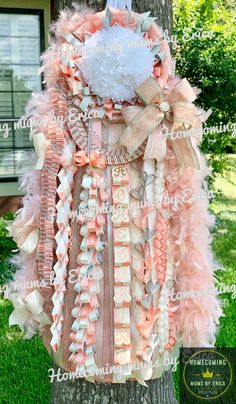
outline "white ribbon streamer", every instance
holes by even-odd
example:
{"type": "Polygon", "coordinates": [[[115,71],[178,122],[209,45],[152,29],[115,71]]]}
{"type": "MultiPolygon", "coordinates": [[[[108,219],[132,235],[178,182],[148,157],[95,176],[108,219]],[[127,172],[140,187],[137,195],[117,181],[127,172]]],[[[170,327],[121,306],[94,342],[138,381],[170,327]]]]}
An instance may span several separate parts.
{"type": "Polygon", "coordinates": [[[123,9],[127,8],[130,12],[132,9],[132,0],[107,0],[107,7],[112,8],[123,9]]]}
{"type": "Polygon", "coordinates": [[[49,144],[49,141],[45,138],[44,134],[40,132],[41,133],[38,133],[33,136],[33,140],[35,151],[38,157],[38,160],[35,168],[36,170],[40,170],[43,168],[46,150],[49,144]]]}
{"type": "Polygon", "coordinates": [[[18,245],[19,248],[24,252],[28,254],[32,253],[36,248],[38,243],[39,235],[39,229],[36,229],[32,231],[22,245],[18,245]]]}

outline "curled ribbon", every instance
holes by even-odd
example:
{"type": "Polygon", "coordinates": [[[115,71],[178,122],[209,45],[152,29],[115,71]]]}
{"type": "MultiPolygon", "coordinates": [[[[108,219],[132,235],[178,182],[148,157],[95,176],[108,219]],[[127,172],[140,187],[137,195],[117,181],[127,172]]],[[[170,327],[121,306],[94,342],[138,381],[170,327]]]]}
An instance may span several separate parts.
{"type": "MultiPolygon", "coordinates": [[[[123,109],[124,120],[128,126],[120,137],[118,142],[121,146],[125,146],[131,155],[142,145],[144,141],[148,138],[145,155],[145,159],[155,158],[161,162],[165,156],[166,150],[166,139],[160,130],[160,124],[165,121],[172,131],[179,129],[188,129],[192,127],[195,117],[195,107],[192,103],[196,98],[195,93],[186,79],[180,80],[175,86],[169,95],[167,101],[164,92],[155,79],[149,77],[136,89],[136,93],[145,106],[128,106],[123,109]]],[[[171,140],[178,162],[181,167],[187,168],[188,166],[199,169],[199,163],[197,155],[194,149],[190,137],[173,140],[171,140]]]]}
{"type": "Polygon", "coordinates": [[[103,169],[106,167],[107,163],[105,158],[100,152],[96,151],[97,150],[91,152],[89,156],[85,153],[86,152],[82,150],[77,152],[76,152],[74,156],[74,161],[76,165],[81,167],[87,164],[91,165],[90,166],[99,168],[103,169]]]}

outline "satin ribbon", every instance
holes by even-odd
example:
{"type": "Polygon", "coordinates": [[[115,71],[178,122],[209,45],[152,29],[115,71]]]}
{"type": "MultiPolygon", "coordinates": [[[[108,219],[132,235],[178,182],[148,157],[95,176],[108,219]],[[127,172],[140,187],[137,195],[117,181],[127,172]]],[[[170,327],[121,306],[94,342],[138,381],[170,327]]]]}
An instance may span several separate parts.
{"type": "MultiPolygon", "coordinates": [[[[25,332],[25,324],[28,319],[29,321],[29,316],[38,323],[39,323],[39,328],[51,323],[49,318],[45,312],[43,311],[43,307],[44,299],[37,289],[36,289],[23,298],[17,297],[15,293],[13,300],[14,309],[9,318],[9,324],[10,326],[14,325],[18,325],[21,330],[25,332]]],[[[36,332],[36,329],[33,330],[33,326],[31,330],[28,333],[27,338],[31,338],[36,332]]]]}
{"type": "Polygon", "coordinates": [[[177,339],[171,336],[170,335],[168,342],[168,343],[165,347],[164,349],[169,351],[170,352],[173,348],[175,346],[177,339]]]}
{"type": "Polygon", "coordinates": [[[38,133],[33,136],[33,140],[35,151],[38,157],[38,160],[35,167],[36,170],[40,170],[42,169],[44,164],[45,154],[47,149],[50,144],[50,141],[46,139],[44,134],[40,132],[41,133],[38,133]]]}
{"type": "MultiPolygon", "coordinates": [[[[108,4],[105,12],[105,16],[103,18],[103,27],[107,29],[108,29],[111,24],[113,17],[113,15],[110,9],[109,8],[108,4]]],[[[111,0],[113,1],[115,0],[111,0]]]]}
{"type": "Polygon", "coordinates": [[[146,339],[148,339],[150,336],[154,323],[156,320],[160,311],[159,308],[156,308],[152,307],[144,314],[146,315],[146,319],[145,320],[138,323],[137,326],[138,329],[141,335],[146,339]]]}
{"type": "Polygon", "coordinates": [[[113,102],[109,101],[111,102],[105,102],[103,106],[105,110],[106,115],[110,118],[108,119],[112,119],[112,116],[114,112],[114,106],[113,102]]]}
{"type": "MultiPolygon", "coordinates": [[[[63,74],[69,77],[66,77],[67,82],[73,95],[77,95],[77,94],[81,93],[82,85],[81,81],[79,81],[79,79],[76,74],[77,72],[74,65],[74,60],[64,59],[62,60],[63,64],[60,64],[60,67],[63,74]]],[[[91,101],[91,97],[90,97],[88,105],[91,101]]],[[[83,101],[83,100],[82,100],[81,105],[83,101]]],[[[86,97],[82,98],[84,99],[86,97]]]]}
{"type": "Polygon", "coordinates": [[[156,347],[159,343],[159,339],[157,335],[155,334],[151,334],[149,338],[148,337],[147,346],[142,351],[138,351],[137,350],[136,355],[142,358],[143,360],[148,362],[151,361],[152,356],[154,351],[156,347]]]}
{"type": "Polygon", "coordinates": [[[108,102],[104,102],[102,107],[101,110],[103,110],[105,115],[111,120],[116,120],[120,121],[122,113],[122,105],[117,103],[113,103],[112,101],[106,101],[108,102]]]}
{"type": "MultiPolygon", "coordinates": [[[[179,129],[188,129],[192,127],[195,117],[195,107],[192,103],[196,97],[194,92],[187,80],[185,79],[179,81],[168,96],[168,102],[165,98],[164,92],[155,79],[148,77],[136,90],[136,94],[146,106],[128,106],[123,109],[123,116],[125,121],[128,126],[120,137],[118,142],[120,146],[125,146],[131,155],[142,145],[148,137],[148,141],[144,158],[146,159],[155,158],[159,162],[163,160],[166,152],[166,138],[160,133],[160,124],[165,120],[172,131],[179,129]]],[[[199,169],[199,161],[190,138],[180,138],[182,139],[171,140],[179,165],[184,168],[191,167],[199,169]]]]}
{"type": "Polygon", "coordinates": [[[19,244],[18,242],[18,247],[24,252],[28,254],[32,253],[36,248],[38,243],[39,237],[39,230],[38,228],[34,230],[33,230],[26,239],[23,243],[24,244],[19,244]]]}
{"type": "Polygon", "coordinates": [[[26,223],[24,219],[17,221],[10,226],[9,229],[10,234],[13,238],[17,245],[22,251],[28,254],[32,253],[35,249],[37,246],[39,238],[39,228],[31,229],[35,226],[33,222],[34,218],[29,219],[26,223]]]}
{"type": "Polygon", "coordinates": [[[77,35],[76,37],[71,33],[69,32],[65,32],[62,34],[61,35],[67,42],[78,50],[80,50],[84,45],[84,43],[80,42],[80,41],[77,35]]]}
{"type": "Polygon", "coordinates": [[[106,6],[108,7],[121,9],[125,9],[127,8],[130,12],[132,9],[132,0],[107,0],[107,4],[106,6]]]}
{"type": "Polygon", "coordinates": [[[102,154],[97,151],[92,151],[89,156],[83,151],[82,150],[77,152],[76,152],[74,156],[74,161],[77,166],[81,166],[80,167],[85,165],[88,164],[93,167],[95,167],[103,169],[106,167],[107,163],[105,158],[102,154]]]}

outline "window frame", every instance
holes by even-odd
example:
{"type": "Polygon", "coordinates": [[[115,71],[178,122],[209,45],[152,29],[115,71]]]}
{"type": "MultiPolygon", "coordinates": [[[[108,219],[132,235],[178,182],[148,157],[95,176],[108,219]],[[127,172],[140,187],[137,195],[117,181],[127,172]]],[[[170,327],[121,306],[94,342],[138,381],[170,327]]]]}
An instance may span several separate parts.
{"type": "Polygon", "coordinates": [[[4,7],[0,7],[0,13],[11,14],[18,14],[33,15],[37,15],[39,16],[40,26],[40,52],[42,53],[45,49],[45,41],[44,28],[45,30],[44,23],[44,10],[42,9],[38,9],[20,8],[9,7],[9,8],[4,7]]]}
{"type": "MultiPolygon", "coordinates": [[[[44,9],[17,8],[11,7],[0,7],[0,14],[9,14],[30,15],[34,15],[39,16],[39,36],[40,42],[39,46],[40,50],[40,54],[42,54],[45,50],[45,32],[44,13],[44,9]]],[[[3,176],[0,175],[0,182],[16,182],[21,174],[17,174],[13,175],[11,174],[7,175],[7,174],[3,176]]],[[[10,150],[14,152],[16,150],[33,150],[33,144],[32,147],[28,147],[24,149],[23,148],[15,147],[15,132],[13,132],[13,146],[10,150]]],[[[0,119],[0,123],[7,122],[8,122],[8,119],[4,117],[0,119]]],[[[42,79],[42,74],[41,76],[41,80],[42,90],[44,90],[43,80],[42,79]]],[[[5,148],[3,148],[0,144],[0,150],[5,148]]],[[[9,118],[9,123],[10,121],[11,120],[15,118],[9,118]]],[[[15,162],[14,160],[14,164],[15,166],[15,162]]]]}

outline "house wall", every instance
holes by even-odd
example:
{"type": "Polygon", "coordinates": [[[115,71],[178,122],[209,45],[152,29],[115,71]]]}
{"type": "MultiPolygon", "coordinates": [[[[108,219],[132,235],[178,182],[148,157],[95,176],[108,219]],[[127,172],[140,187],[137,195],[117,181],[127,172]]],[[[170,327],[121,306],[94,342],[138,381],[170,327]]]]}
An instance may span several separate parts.
{"type": "MultiPolygon", "coordinates": [[[[49,0],[0,0],[0,9],[5,8],[12,9],[17,8],[22,10],[27,9],[34,10],[32,9],[43,10],[44,14],[44,38],[45,48],[49,47],[48,46],[48,27],[51,21],[51,1],[49,0]]],[[[0,216],[1,216],[10,211],[15,212],[19,208],[22,194],[22,192],[19,188],[18,182],[14,180],[10,181],[2,180],[0,177],[0,216]]]]}
{"type": "Polygon", "coordinates": [[[0,8],[8,8],[31,9],[35,9],[44,10],[44,32],[45,42],[46,48],[48,45],[48,27],[51,21],[51,1],[49,0],[0,0],[0,8]]]}

